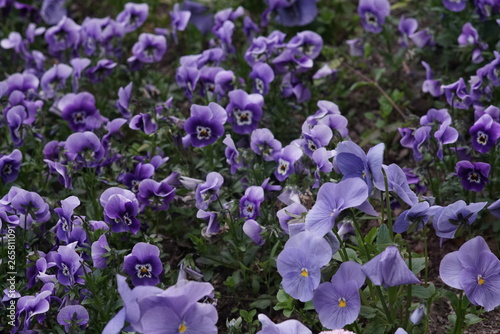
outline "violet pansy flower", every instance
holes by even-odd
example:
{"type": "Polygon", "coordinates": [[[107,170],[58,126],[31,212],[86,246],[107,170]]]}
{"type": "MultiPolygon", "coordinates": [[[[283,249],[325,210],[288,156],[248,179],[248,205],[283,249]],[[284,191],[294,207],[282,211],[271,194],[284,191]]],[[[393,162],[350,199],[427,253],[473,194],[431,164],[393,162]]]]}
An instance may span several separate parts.
{"type": "Polygon", "coordinates": [[[18,149],[14,149],[9,155],[0,155],[0,177],[3,184],[14,182],[17,179],[21,165],[21,161],[23,156],[22,153],[18,149]]]}
{"type": "Polygon", "coordinates": [[[100,236],[98,240],[94,242],[91,246],[91,254],[93,262],[94,267],[100,269],[104,269],[107,267],[106,262],[107,258],[105,256],[110,253],[111,249],[110,248],[105,234],[104,234],[100,236]]]}
{"type": "Polygon", "coordinates": [[[439,274],[444,283],[454,288],[463,290],[473,305],[483,306],[487,312],[500,305],[500,291],[498,288],[500,285],[500,261],[490,250],[486,242],[480,235],[463,244],[459,250],[445,255],[440,264],[439,274]]]}
{"type": "Polygon", "coordinates": [[[250,140],[250,146],[253,152],[254,152],[258,155],[262,155],[265,161],[273,161],[273,155],[281,150],[282,146],[281,142],[274,138],[274,136],[270,130],[266,128],[261,129],[256,129],[252,132],[250,140]]]}
{"type": "Polygon", "coordinates": [[[227,113],[219,104],[212,102],[207,106],[203,106],[194,104],[191,107],[191,117],[187,119],[184,125],[184,128],[188,134],[192,146],[199,147],[203,147],[213,143],[224,134],[224,128],[223,126],[227,119],[227,113]]]}
{"type": "Polygon", "coordinates": [[[177,39],[177,31],[184,31],[186,28],[191,16],[191,12],[190,11],[182,10],[179,9],[179,4],[175,2],[173,9],[173,11],[170,11],[169,14],[171,18],[171,23],[170,25],[172,30],[172,34],[174,38],[175,43],[177,44],[178,40],[177,39]]]}
{"type": "Polygon", "coordinates": [[[455,168],[457,176],[461,178],[462,185],[466,190],[478,192],[482,190],[488,182],[488,178],[490,170],[490,166],[488,163],[478,162],[473,163],[469,161],[461,161],[456,164],[455,168]]]}
{"type": "Polygon", "coordinates": [[[343,180],[350,178],[361,178],[368,186],[369,193],[371,193],[372,187],[372,183],[375,184],[378,189],[384,190],[385,188],[383,179],[382,168],[383,154],[385,145],[382,143],[370,148],[367,154],[356,144],[350,141],[345,141],[338,144],[336,148],[337,155],[335,157],[335,163],[344,176],[343,180]]]}
{"type": "Polygon", "coordinates": [[[140,227],[140,223],[135,216],[138,214],[139,204],[133,192],[116,187],[106,189],[101,195],[100,200],[101,205],[104,209],[104,217],[106,222],[111,225],[111,230],[114,232],[125,232],[129,231],[136,235],[140,227]]]}
{"type": "Polygon", "coordinates": [[[366,276],[371,280],[373,284],[378,286],[381,285],[386,288],[406,284],[417,284],[421,282],[408,267],[404,261],[397,247],[393,246],[389,246],[381,253],[372,259],[362,267],[362,269],[366,276]]]}
{"type": "Polygon", "coordinates": [[[117,15],[116,20],[117,22],[122,24],[124,28],[125,33],[129,33],[137,29],[144,24],[148,16],[149,6],[145,3],[135,4],[137,3],[126,3],[124,10],[117,15]]]}
{"type": "Polygon", "coordinates": [[[267,316],[263,314],[259,314],[258,319],[262,325],[262,329],[255,334],[291,334],[289,333],[298,334],[312,334],[312,331],[308,329],[308,328],[297,320],[293,319],[284,321],[278,324],[273,323],[267,316]]]}
{"type": "Polygon", "coordinates": [[[158,284],[160,281],[158,276],[162,273],[163,267],[160,258],[160,250],[156,246],[146,243],[141,242],[134,245],[132,253],[124,257],[124,268],[125,272],[132,277],[132,283],[134,286],[145,285],[153,286],[158,284]]]}
{"type": "Polygon", "coordinates": [[[467,0],[442,0],[444,7],[451,11],[455,12],[459,12],[464,10],[466,6],[467,2],[467,0]]]}
{"type": "Polygon", "coordinates": [[[226,108],[228,115],[228,120],[232,125],[234,132],[240,134],[249,134],[258,127],[258,124],[262,116],[262,108],[264,100],[261,94],[247,94],[244,90],[239,89],[232,91],[228,94],[230,101],[226,108]]]}
{"type": "Polygon", "coordinates": [[[330,262],[332,255],[332,249],[329,243],[321,236],[309,231],[304,231],[293,236],[287,241],[283,250],[276,259],[278,271],[282,277],[282,282],[283,288],[290,296],[303,302],[309,301],[313,298],[314,292],[319,285],[321,277],[321,268],[330,262]]]}
{"type": "Polygon", "coordinates": [[[380,33],[386,18],[390,13],[390,3],[386,0],[360,0],[358,7],[358,13],[360,16],[362,21],[363,27],[366,31],[373,33],[380,33]]]}
{"type": "Polygon", "coordinates": [[[252,71],[249,76],[253,79],[254,87],[253,91],[258,94],[265,95],[269,92],[269,86],[271,82],[275,79],[274,71],[268,64],[261,62],[253,64],[252,71]]]}
{"type": "Polygon", "coordinates": [[[87,310],[83,306],[79,305],[69,305],[62,308],[57,315],[57,321],[60,325],[64,326],[66,333],[70,333],[70,328],[79,327],[82,331],[86,328],[89,321],[89,315],[87,310]]]}
{"type": "Polygon", "coordinates": [[[156,35],[147,33],[143,33],[139,36],[139,40],[134,45],[132,49],[133,56],[128,59],[129,63],[137,60],[143,63],[152,63],[160,61],[165,53],[167,48],[167,44],[165,36],[161,35],[156,35]]]}
{"type": "Polygon", "coordinates": [[[333,136],[333,133],[329,126],[322,124],[318,124],[312,127],[310,127],[308,123],[305,121],[302,127],[302,132],[303,140],[301,140],[301,146],[304,152],[307,156],[312,157],[312,155],[317,149],[322,148],[328,145],[333,136]]]}
{"type": "Polygon", "coordinates": [[[307,230],[316,232],[321,235],[328,233],[334,226],[336,217],[344,210],[348,208],[357,207],[364,205],[363,210],[368,208],[368,212],[376,214],[371,206],[367,201],[368,197],[368,188],[365,182],[358,178],[350,178],[337,183],[324,183],[319,190],[316,202],[309,212],[307,213],[305,222],[307,230]]]}
{"type": "Polygon", "coordinates": [[[444,92],[441,86],[441,82],[433,79],[433,75],[432,70],[429,64],[424,61],[420,62],[424,67],[426,71],[426,79],[423,83],[422,86],[422,90],[425,94],[426,92],[430,93],[432,96],[436,97],[441,96],[444,92]]]}
{"type": "Polygon", "coordinates": [[[300,159],[303,153],[301,149],[293,143],[292,143],[282,149],[278,152],[273,155],[274,160],[277,164],[274,174],[279,181],[282,182],[287,179],[289,175],[294,174],[295,170],[294,164],[300,159]]]}
{"type": "Polygon", "coordinates": [[[130,120],[129,127],[134,130],[139,130],[143,131],[146,135],[150,135],[154,133],[158,129],[158,125],[154,122],[150,114],[145,113],[141,113],[137,115],[136,115],[130,120]]]}
{"type": "Polygon", "coordinates": [[[229,164],[230,168],[230,172],[231,174],[235,174],[238,169],[244,165],[243,157],[240,154],[230,134],[229,133],[223,141],[223,144],[226,145],[225,152],[226,162],[229,164]]]}
{"type": "Polygon", "coordinates": [[[260,216],[260,206],[264,199],[264,191],[262,187],[258,186],[251,186],[246,189],[244,196],[240,200],[240,217],[247,219],[254,219],[258,216],[260,216]]]}
{"type": "Polygon", "coordinates": [[[247,219],[243,225],[243,232],[255,243],[260,246],[262,246],[265,242],[266,241],[262,238],[261,233],[263,230],[262,225],[261,227],[259,223],[252,219],[247,219]]]}
{"type": "Polygon", "coordinates": [[[88,131],[84,132],[72,133],[66,140],[65,144],[66,156],[69,161],[73,161],[82,166],[91,167],[97,167],[104,155],[104,149],[98,137],[92,132],[88,131]]]}
{"type": "Polygon", "coordinates": [[[74,131],[79,131],[94,130],[100,127],[106,119],[101,116],[99,111],[96,107],[95,103],[95,99],[93,95],[87,92],[80,92],[82,93],[75,94],[71,93],[64,96],[57,104],[57,108],[61,111],[63,119],[68,122],[70,128],[74,131]]]}
{"type": "Polygon", "coordinates": [[[80,40],[80,35],[81,27],[77,24],[70,18],[65,16],[54,26],[48,28],[44,36],[48,44],[49,52],[53,54],[63,51],[70,48],[76,48],[80,40]]]}
{"type": "Polygon", "coordinates": [[[57,252],[54,256],[55,262],[59,270],[57,275],[57,279],[61,285],[72,287],[75,284],[84,284],[85,280],[81,277],[85,275],[83,261],[81,257],[75,250],[76,243],[73,243],[67,246],[59,246],[57,252]]]}
{"type": "Polygon", "coordinates": [[[150,179],[146,179],[141,181],[138,188],[137,198],[145,205],[150,207],[156,211],[166,210],[170,207],[170,203],[174,200],[176,188],[172,187],[166,180],[160,182],[150,179]]]}
{"type": "Polygon", "coordinates": [[[479,118],[469,130],[469,134],[471,135],[472,139],[472,145],[475,150],[481,153],[487,153],[495,146],[497,142],[500,137],[500,123],[494,121],[492,117],[488,113],[479,118]]]}
{"type": "Polygon", "coordinates": [[[409,229],[414,230],[418,230],[422,228],[428,222],[430,217],[434,215],[441,207],[437,206],[432,206],[426,201],[415,204],[409,209],[401,213],[396,220],[393,227],[393,231],[396,233],[402,233],[408,231],[409,229]]]}
{"type": "Polygon", "coordinates": [[[53,98],[55,94],[56,90],[63,88],[65,84],[67,78],[71,75],[72,71],[73,71],[71,67],[65,64],[56,64],[50,69],[44,73],[41,79],[41,86],[44,93],[47,98],[53,98]]]}
{"type": "Polygon", "coordinates": [[[223,176],[216,172],[212,172],[207,175],[205,182],[197,185],[195,199],[196,197],[196,207],[199,209],[204,210],[208,209],[209,204],[217,200],[220,192],[220,189],[224,181],[223,176]]]}
{"type": "Polygon", "coordinates": [[[433,220],[433,225],[436,231],[436,235],[442,238],[453,239],[456,233],[459,228],[468,228],[475,220],[479,211],[483,209],[486,206],[487,202],[472,203],[468,205],[462,200],[459,200],[445,207],[440,208],[435,214],[433,220]]]}

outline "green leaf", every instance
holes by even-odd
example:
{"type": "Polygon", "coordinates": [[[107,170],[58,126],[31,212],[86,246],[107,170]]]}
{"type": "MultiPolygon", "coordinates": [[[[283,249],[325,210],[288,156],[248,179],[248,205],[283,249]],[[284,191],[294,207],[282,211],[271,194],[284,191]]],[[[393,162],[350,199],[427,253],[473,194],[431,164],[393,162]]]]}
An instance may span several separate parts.
{"type": "Polygon", "coordinates": [[[372,244],[375,239],[377,235],[378,229],[377,227],[373,227],[370,231],[365,237],[364,239],[365,243],[369,245],[372,244]]]}
{"type": "Polygon", "coordinates": [[[269,295],[262,295],[255,301],[250,304],[250,307],[253,308],[262,309],[266,309],[270,307],[272,303],[272,297],[269,295]]]}
{"type": "Polygon", "coordinates": [[[287,302],[290,297],[284,290],[280,289],[277,294],[277,298],[279,302],[287,302]]]}
{"type": "Polygon", "coordinates": [[[432,296],[432,292],[428,289],[422,286],[414,285],[412,285],[412,296],[416,297],[420,299],[427,299],[431,297],[432,296]]]}
{"type": "Polygon", "coordinates": [[[293,311],[294,310],[284,310],[283,313],[286,317],[290,317],[293,311]]]}
{"type": "Polygon", "coordinates": [[[472,314],[467,314],[465,317],[465,322],[467,325],[471,325],[476,324],[484,320],[476,315],[472,314]]]}
{"type": "Polygon", "coordinates": [[[371,323],[366,326],[364,331],[362,332],[365,334],[375,334],[386,333],[386,325],[378,323],[371,323]]]}
{"type": "MultiPolygon", "coordinates": [[[[425,268],[425,258],[423,257],[419,257],[417,258],[412,258],[412,267],[410,268],[414,274],[417,274],[425,268]]],[[[408,265],[409,260],[405,260],[406,264],[408,265]]]]}
{"type": "Polygon", "coordinates": [[[369,319],[375,318],[377,312],[376,309],[363,305],[362,304],[360,311],[360,316],[364,318],[369,319]]]}
{"type": "Polygon", "coordinates": [[[385,72],[386,70],[386,68],[376,68],[378,69],[374,69],[375,75],[375,80],[377,83],[385,72]]]}
{"type": "Polygon", "coordinates": [[[378,228],[377,239],[377,244],[379,245],[383,245],[391,243],[390,233],[389,230],[385,224],[383,224],[378,228]]]}
{"type": "Polygon", "coordinates": [[[351,92],[361,87],[368,86],[374,86],[374,83],[366,81],[360,81],[362,82],[357,82],[352,85],[349,89],[350,93],[351,92]]]}

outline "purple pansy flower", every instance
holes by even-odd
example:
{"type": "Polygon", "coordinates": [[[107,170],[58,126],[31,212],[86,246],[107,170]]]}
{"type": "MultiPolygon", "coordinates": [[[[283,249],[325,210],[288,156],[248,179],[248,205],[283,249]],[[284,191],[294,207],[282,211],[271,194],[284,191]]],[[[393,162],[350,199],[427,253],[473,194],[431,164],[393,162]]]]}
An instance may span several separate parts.
{"type": "Polygon", "coordinates": [[[100,59],[95,66],[89,68],[86,72],[87,76],[90,80],[93,83],[97,83],[101,81],[112,74],[113,70],[118,64],[115,62],[111,60],[107,59],[100,59]]]}
{"type": "Polygon", "coordinates": [[[75,284],[85,284],[85,280],[81,277],[85,275],[84,268],[83,260],[79,254],[75,250],[76,242],[72,243],[67,246],[59,246],[57,252],[54,256],[55,262],[59,270],[57,275],[57,279],[61,285],[72,287],[75,284]]]}
{"type": "Polygon", "coordinates": [[[139,204],[133,192],[116,187],[112,187],[103,192],[100,198],[101,205],[104,209],[104,217],[106,222],[111,225],[111,230],[114,232],[122,232],[129,231],[136,235],[140,227],[140,223],[135,216],[138,214],[139,204]]]}
{"type": "Polygon", "coordinates": [[[258,186],[251,186],[246,189],[244,196],[240,200],[240,217],[247,219],[254,219],[258,216],[260,216],[260,206],[264,199],[264,191],[262,187],[258,186]]]}
{"type": "Polygon", "coordinates": [[[305,222],[307,230],[314,231],[319,234],[324,235],[332,229],[335,223],[336,218],[344,209],[355,207],[360,207],[363,211],[367,211],[375,215],[376,213],[367,200],[368,198],[368,188],[365,182],[357,178],[350,178],[337,183],[324,183],[319,190],[316,202],[309,212],[307,213],[305,222]]]}
{"type": "MultiPolygon", "coordinates": [[[[317,8],[316,1],[304,0],[269,0],[269,6],[271,11],[276,11],[275,22],[284,26],[302,26],[310,23],[317,17],[317,8]]],[[[263,15],[263,20],[266,24],[268,20],[264,15],[270,15],[265,11],[263,15]]]]}
{"type": "Polygon", "coordinates": [[[177,31],[184,31],[186,28],[191,16],[191,12],[190,11],[180,10],[179,8],[179,4],[175,2],[173,9],[173,11],[170,11],[169,14],[171,18],[171,23],[170,25],[172,30],[172,34],[174,38],[175,43],[177,44],[178,40],[177,39],[177,31]]]}
{"type": "Polygon", "coordinates": [[[194,104],[191,107],[191,117],[187,119],[184,125],[184,128],[188,134],[192,146],[199,147],[203,147],[213,143],[224,134],[224,128],[223,126],[227,119],[227,113],[219,104],[212,102],[207,106],[203,106],[194,104]]]}
{"type": "Polygon", "coordinates": [[[283,231],[288,234],[289,232],[289,224],[295,223],[302,220],[303,214],[307,212],[307,210],[302,204],[298,203],[291,203],[291,204],[277,212],[276,215],[279,221],[279,223],[283,231]]]}
{"type": "Polygon", "coordinates": [[[71,75],[72,71],[73,71],[71,67],[65,64],[56,64],[50,69],[44,73],[41,79],[41,86],[44,93],[47,98],[53,98],[57,90],[63,88],[65,84],[67,78],[71,75]]]}
{"type": "Polygon", "coordinates": [[[490,166],[488,163],[478,162],[473,163],[469,161],[460,161],[455,165],[456,175],[462,179],[461,181],[462,185],[466,190],[479,192],[483,189],[488,182],[488,178],[490,170],[490,166]]]}
{"type": "Polygon", "coordinates": [[[300,159],[303,153],[301,149],[293,143],[291,143],[273,155],[274,160],[277,164],[274,174],[279,181],[282,182],[287,179],[289,175],[293,174],[295,172],[294,163],[300,159]]]}
{"type": "Polygon", "coordinates": [[[312,155],[317,149],[322,148],[328,145],[333,136],[333,133],[329,126],[322,124],[318,124],[311,127],[305,121],[302,127],[302,132],[303,140],[301,140],[301,146],[304,152],[307,156],[312,157],[312,155]]]}
{"type": "Polygon", "coordinates": [[[267,316],[263,314],[259,314],[258,319],[262,325],[262,329],[255,334],[312,334],[311,330],[310,330],[304,325],[297,320],[293,319],[284,321],[278,324],[274,324],[267,316]]]}
{"type": "Polygon", "coordinates": [[[131,81],[126,87],[120,87],[118,92],[118,96],[119,98],[115,105],[123,116],[125,118],[129,118],[131,117],[131,113],[129,109],[129,105],[131,96],[131,91],[133,85],[131,81]]]}
{"type": "MultiPolygon", "coordinates": [[[[415,193],[409,188],[409,184],[407,180],[406,176],[403,170],[396,164],[392,164],[388,166],[383,166],[387,177],[388,186],[388,190],[396,193],[404,202],[410,206],[414,206],[418,203],[418,199],[415,193]]],[[[385,185],[383,189],[379,190],[385,190],[385,185]]]]}
{"type": "Polygon", "coordinates": [[[432,70],[429,64],[424,61],[420,62],[424,67],[426,70],[426,79],[423,83],[422,86],[422,90],[425,94],[426,92],[430,93],[432,96],[436,97],[441,96],[444,92],[441,85],[440,81],[434,80],[432,70]]]}
{"type": "Polygon", "coordinates": [[[383,179],[382,168],[383,154],[385,145],[382,143],[370,148],[367,155],[356,143],[349,141],[345,141],[338,144],[336,150],[335,162],[340,171],[344,175],[343,180],[350,178],[361,178],[368,186],[369,193],[371,193],[372,187],[372,182],[379,189],[384,190],[385,188],[383,179]]]}
{"type": "Polygon", "coordinates": [[[430,217],[434,215],[441,207],[437,206],[430,206],[429,202],[425,201],[417,204],[413,206],[409,209],[401,213],[396,220],[393,227],[393,231],[396,233],[402,233],[408,231],[409,229],[414,230],[418,230],[422,228],[428,221],[430,217]]]}
{"type": "Polygon", "coordinates": [[[93,95],[87,92],[81,92],[83,93],[75,94],[71,93],[64,96],[57,104],[57,108],[61,111],[63,119],[69,123],[70,128],[74,131],[79,131],[94,130],[100,127],[105,119],[100,114],[95,105],[95,99],[93,95]]]}
{"type": "Polygon", "coordinates": [[[402,257],[396,246],[389,246],[381,253],[372,259],[362,267],[362,269],[366,276],[371,280],[373,284],[378,286],[381,285],[386,288],[406,284],[417,284],[421,282],[408,267],[402,257]]]}
{"type": "Polygon", "coordinates": [[[152,164],[148,163],[136,163],[133,173],[122,173],[118,178],[118,180],[128,187],[129,187],[132,192],[137,193],[141,182],[146,179],[150,179],[155,173],[155,168],[152,164]]]}
{"type": "Polygon", "coordinates": [[[417,29],[418,27],[418,23],[416,19],[412,18],[407,18],[406,19],[404,15],[402,16],[401,16],[398,28],[402,35],[402,39],[400,43],[402,46],[406,48],[408,46],[408,42],[409,36],[413,34],[417,29]]]}
{"type": "Polygon", "coordinates": [[[138,188],[137,198],[145,205],[150,207],[154,210],[167,210],[170,206],[170,202],[175,198],[175,194],[176,188],[172,187],[166,180],[160,182],[150,179],[146,179],[141,181],[138,188]]]}
{"type": "Polygon", "coordinates": [[[201,219],[208,220],[207,226],[203,228],[201,234],[205,237],[209,237],[220,232],[220,225],[218,221],[218,214],[215,212],[210,211],[198,210],[196,217],[201,219]]]}
{"type": "Polygon", "coordinates": [[[348,261],[341,264],[340,268],[332,278],[330,282],[322,283],[314,293],[313,304],[319,315],[320,320],[323,326],[332,329],[341,328],[355,321],[359,314],[361,305],[360,300],[359,290],[364,283],[366,278],[360,265],[352,261],[348,261]]]}
{"type": "Polygon", "coordinates": [[[228,94],[230,101],[226,108],[228,115],[228,120],[232,125],[234,132],[240,134],[249,134],[258,127],[258,124],[262,116],[262,108],[264,100],[261,94],[247,94],[244,90],[239,89],[232,91],[228,94]]]}
{"type": "Polygon", "coordinates": [[[139,242],[132,248],[132,253],[124,257],[124,269],[127,274],[132,277],[132,283],[134,286],[145,285],[153,286],[158,284],[160,281],[158,276],[162,273],[163,267],[160,258],[160,250],[155,246],[147,243],[139,242]]]}
{"type": "Polygon", "coordinates": [[[316,180],[312,188],[316,188],[319,187],[321,181],[320,172],[329,173],[333,170],[333,165],[330,160],[334,155],[332,151],[328,151],[326,148],[322,147],[313,152],[312,157],[317,167],[314,174],[316,180]]]}
{"type": "Polygon", "coordinates": [[[360,16],[362,21],[363,27],[366,31],[374,33],[380,33],[386,18],[390,13],[390,3],[386,0],[360,0],[358,7],[358,13],[360,16]]]}
{"type": "Polygon", "coordinates": [[[290,296],[303,302],[310,301],[313,297],[314,290],[319,286],[321,275],[321,268],[330,262],[332,255],[332,249],[329,243],[323,237],[308,231],[304,231],[293,236],[287,241],[283,250],[276,259],[278,271],[283,278],[282,282],[283,288],[290,296]]]}
{"type": "Polygon", "coordinates": [[[224,143],[226,145],[225,152],[226,162],[229,164],[230,168],[230,172],[231,174],[235,174],[238,169],[244,165],[243,157],[240,154],[230,134],[229,136],[229,133],[223,141],[223,145],[224,143]]]}
{"type": "Polygon", "coordinates": [[[60,325],[64,326],[66,333],[70,333],[70,328],[79,327],[82,331],[86,328],[89,321],[89,315],[87,310],[83,306],[79,305],[69,305],[62,308],[59,312],[57,316],[57,321],[60,325]]]}
{"type": "Polygon", "coordinates": [[[61,201],[61,208],[55,208],[54,211],[59,215],[59,219],[54,229],[56,233],[57,237],[60,241],[68,242],[70,234],[74,227],[74,218],[73,220],[74,209],[80,205],[80,200],[75,196],[71,196],[61,201]]]}
{"type": "Polygon", "coordinates": [[[500,304],[500,261],[490,250],[486,242],[480,235],[463,244],[459,250],[445,255],[440,264],[439,274],[444,283],[454,288],[463,290],[473,305],[483,306],[486,311],[491,311],[500,304]]]}
{"type": "Polygon", "coordinates": [[[124,10],[117,15],[116,20],[117,22],[122,24],[124,28],[125,33],[129,33],[137,29],[144,24],[148,16],[149,6],[145,3],[135,4],[137,3],[126,3],[124,10]]]}
{"type": "Polygon", "coordinates": [[[208,209],[209,204],[217,200],[220,192],[220,189],[224,181],[223,177],[219,173],[215,172],[210,172],[206,178],[206,182],[198,184],[196,191],[196,207],[199,209],[204,210],[208,209]]]}
{"type": "Polygon", "coordinates": [[[106,263],[107,259],[106,254],[107,256],[110,252],[110,248],[108,244],[107,239],[105,234],[104,234],[100,236],[98,240],[94,242],[91,246],[91,251],[93,263],[94,267],[100,269],[104,269],[107,267],[106,263]]]}
{"type": "Polygon", "coordinates": [[[80,33],[81,27],[72,20],[72,19],[65,16],[58,22],[56,26],[48,28],[44,36],[46,41],[49,45],[49,52],[53,54],[63,51],[70,48],[76,48],[80,41],[80,33]]]}
{"type": "Polygon", "coordinates": [[[436,235],[442,238],[451,239],[455,238],[455,234],[459,228],[468,228],[473,223],[477,216],[479,211],[483,209],[486,206],[487,202],[472,203],[468,205],[462,200],[459,200],[445,207],[440,208],[435,214],[433,220],[433,225],[436,231],[436,235]]]}
{"type": "Polygon", "coordinates": [[[40,11],[40,15],[44,22],[49,25],[55,25],[68,13],[64,5],[67,0],[44,0],[41,7],[40,11]]]}
{"type": "Polygon", "coordinates": [[[494,121],[492,117],[488,114],[485,114],[478,119],[470,129],[469,132],[472,138],[472,145],[475,150],[481,153],[488,153],[495,145],[500,137],[500,124],[494,121]]]}
{"type": "Polygon", "coordinates": [[[253,151],[258,155],[262,155],[265,161],[273,161],[273,155],[281,150],[282,146],[281,142],[274,138],[274,136],[270,130],[266,128],[261,129],[257,129],[252,132],[250,140],[250,146],[253,151]]]}
{"type": "Polygon", "coordinates": [[[243,232],[255,243],[260,246],[262,246],[265,242],[265,240],[263,239],[261,234],[263,230],[262,226],[256,221],[252,219],[247,219],[243,225],[243,232]]]}
{"type": "Polygon", "coordinates": [[[444,7],[451,11],[455,12],[459,12],[464,10],[466,6],[467,1],[465,0],[442,0],[444,7]]]}
{"type": "Polygon", "coordinates": [[[137,115],[136,115],[130,120],[129,127],[134,130],[141,130],[147,135],[153,134],[158,129],[158,125],[154,122],[150,114],[145,113],[141,113],[137,115]]]}
{"type": "Polygon", "coordinates": [[[3,184],[14,182],[17,179],[21,165],[21,161],[23,156],[21,152],[17,149],[15,149],[8,155],[0,155],[0,177],[3,184]]]}
{"type": "Polygon", "coordinates": [[[92,132],[87,131],[85,132],[72,133],[66,140],[64,147],[66,151],[66,156],[69,161],[74,161],[83,166],[90,167],[97,167],[104,155],[104,149],[98,137],[92,132]]]}
{"type": "Polygon", "coordinates": [[[42,291],[34,296],[24,296],[18,299],[16,309],[16,315],[15,313],[16,320],[15,325],[12,330],[13,333],[16,333],[20,326],[20,322],[23,316],[24,316],[23,328],[22,332],[27,333],[33,332],[29,330],[32,319],[36,316],[39,323],[41,323],[45,318],[45,313],[49,311],[50,305],[48,299],[52,292],[47,289],[42,291]]]}
{"type": "Polygon", "coordinates": [[[152,63],[160,61],[165,53],[167,48],[167,44],[165,36],[161,35],[156,35],[147,33],[143,33],[139,35],[139,40],[134,45],[132,49],[133,56],[127,60],[130,62],[137,60],[143,63],[152,63]]]}
{"type": "Polygon", "coordinates": [[[269,85],[275,78],[274,72],[272,68],[267,63],[258,62],[252,66],[252,71],[249,76],[253,79],[254,85],[253,91],[258,94],[265,95],[269,92],[269,85]]]}

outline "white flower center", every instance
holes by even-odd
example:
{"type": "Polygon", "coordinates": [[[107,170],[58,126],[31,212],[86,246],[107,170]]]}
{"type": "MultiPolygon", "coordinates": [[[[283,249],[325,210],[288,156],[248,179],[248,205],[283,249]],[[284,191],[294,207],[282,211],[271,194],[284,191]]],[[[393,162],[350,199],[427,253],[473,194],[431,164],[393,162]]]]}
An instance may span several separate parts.
{"type": "Polygon", "coordinates": [[[151,278],[152,276],[152,272],[151,274],[152,268],[151,264],[147,263],[148,264],[138,264],[134,267],[137,271],[137,277],[140,278],[145,278],[143,277],[151,278]]]}
{"type": "Polygon", "coordinates": [[[279,174],[283,175],[287,175],[287,173],[289,169],[290,162],[287,161],[280,158],[278,162],[278,168],[277,170],[279,174]]]}
{"type": "Polygon", "coordinates": [[[210,139],[211,135],[211,129],[208,127],[201,126],[197,126],[196,130],[197,132],[197,137],[199,140],[206,139],[210,139]]]}
{"type": "Polygon", "coordinates": [[[482,131],[478,131],[477,134],[477,143],[481,144],[482,145],[486,145],[488,141],[489,135],[485,133],[482,131]]]}

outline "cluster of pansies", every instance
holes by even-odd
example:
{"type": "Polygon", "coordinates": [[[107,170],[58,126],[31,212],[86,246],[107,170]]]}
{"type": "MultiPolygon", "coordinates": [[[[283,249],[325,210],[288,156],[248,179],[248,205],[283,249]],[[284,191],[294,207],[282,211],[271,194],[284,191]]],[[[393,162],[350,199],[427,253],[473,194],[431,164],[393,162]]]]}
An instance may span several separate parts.
{"type": "Polygon", "coordinates": [[[195,333],[300,333],[349,334],[355,332],[406,333],[428,332],[430,304],[446,295],[455,311],[454,333],[461,333],[469,303],[490,312],[500,305],[500,261],[487,242],[496,242],[500,215],[500,113],[497,89],[500,84],[500,53],[492,48],[499,38],[481,35],[486,24],[500,25],[500,4],[483,1],[444,1],[438,10],[457,27],[454,47],[466,55],[470,77],[447,74],[424,52],[449,45],[430,25],[419,30],[418,20],[404,15],[387,0],[361,0],[351,15],[357,20],[359,33],[337,50],[324,37],[322,3],[312,0],[267,0],[258,15],[242,6],[217,10],[193,1],[168,5],[169,28],[157,26],[148,3],[126,3],[119,13],[102,18],[77,16],[63,1],[44,0],[40,7],[9,0],[0,2],[0,19],[8,23],[0,34],[1,62],[6,65],[0,83],[0,225],[2,265],[15,273],[14,283],[2,292],[2,307],[16,306],[0,330],[12,333],[82,332],[195,333]],[[352,92],[360,86],[373,86],[380,91],[381,126],[374,133],[390,133],[390,140],[366,136],[357,144],[358,116],[339,103],[328,88],[352,92]],[[399,60],[398,69],[426,77],[413,87],[430,102],[414,116],[399,107],[398,89],[388,95],[380,82],[383,71],[376,72],[374,81],[363,74],[373,63],[399,60]],[[438,291],[429,278],[428,233],[432,226],[440,246],[453,238],[462,243],[460,249],[444,256],[439,267],[440,280],[452,289],[464,291],[458,297],[446,287],[438,291]],[[223,320],[217,311],[229,307],[227,292],[236,295],[240,318],[223,320]],[[426,243],[422,255],[411,250],[416,237],[426,243]],[[352,81],[352,74],[362,78],[348,90],[342,85],[352,81]],[[453,12],[470,11],[470,23],[453,12]],[[374,53],[383,38],[388,50],[374,53]],[[400,116],[395,126],[384,123],[400,116]],[[289,320],[276,316],[280,309],[289,320]]]}

